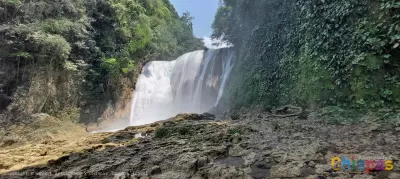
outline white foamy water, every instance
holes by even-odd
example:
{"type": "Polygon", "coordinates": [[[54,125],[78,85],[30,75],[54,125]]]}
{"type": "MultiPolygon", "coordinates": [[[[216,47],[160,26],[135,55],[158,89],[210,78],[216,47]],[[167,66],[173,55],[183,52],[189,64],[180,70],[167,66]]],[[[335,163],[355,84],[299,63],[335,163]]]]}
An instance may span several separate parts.
{"type": "Polygon", "coordinates": [[[174,61],[167,62],[165,61],[153,61],[146,64],[141,73],[136,84],[136,88],[132,102],[131,109],[130,125],[134,126],[146,124],[161,120],[164,120],[174,116],[179,113],[202,113],[206,112],[217,105],[225,89],[226,84],[233,66],[235,56],[233,49],[216,49],[205,52],[202,50],[187,53],[181,56],[174,61]]]}
{"type": "Polygon", "coordinates": [[[175,61],[167,62],[169,61],[154,61],[146,64],[141,73],[138,79],[134,96],[132,101],[131,110],[130,125],[134,126],[146,124],[156,121],[160,119],[165,119],[169,117],[174,114],[173,109],[171,105],[173,100],[172,95],[170,80],[171,73],[173,68],[175,64],[175,61]]]}

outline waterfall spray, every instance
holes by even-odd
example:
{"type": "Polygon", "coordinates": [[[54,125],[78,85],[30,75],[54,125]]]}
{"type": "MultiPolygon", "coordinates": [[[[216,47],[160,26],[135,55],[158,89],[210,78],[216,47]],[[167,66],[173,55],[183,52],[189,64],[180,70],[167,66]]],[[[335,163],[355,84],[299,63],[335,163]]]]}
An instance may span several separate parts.
{"type": "Polygon", "coordinates": [[[173,61],[153,61],[146,64],[138,79],[135,92],[132,100],[130,122],[131,126],[146,124],[157,121],[166,119],[174,116],[179,113],[203,113],[207,111],[218,104],[222,96],[235,60],[234,51],[231,49],[217,49],[205,51],[201,50],[184,54],[173,61]]]}

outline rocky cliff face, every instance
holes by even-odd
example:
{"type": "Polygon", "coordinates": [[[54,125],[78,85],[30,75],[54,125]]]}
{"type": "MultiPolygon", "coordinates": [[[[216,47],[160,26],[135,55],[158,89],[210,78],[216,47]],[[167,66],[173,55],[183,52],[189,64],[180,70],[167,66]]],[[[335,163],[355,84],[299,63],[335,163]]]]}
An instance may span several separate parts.
{"type": "Polygon", "coordinates": [[[400,174],[400,167],[399,128],[388,128],[382,131],[382,126],[376,119],[371,118],[368,123],[357,125],[328,125],[322,120],[312,114],[308,120],[301,120],[295,117],[279,118],[255,110],[241,115],[235,120],[215,121],[205,116],[192,114],[177,115],[177,117],[144,126],[132,127],[113,133],[105,133],[93,134],[82,139],[66,140],[34,144],[30,148],[41,148],[28,153],[29,157],[19,158],[20,152],[23,148],[6,149],[0,150],[0,157],[8,159],[0,162],[0,178],[132,178],[177,179],[188,178],[199,179],[203,178],[216,179],[242,178],[246,179],[279,178],[306,178],[310,179],[331,178],[384,178],[397,179],[400,174]],[[369,158],[384,157],[393,160],[395,166],[393,171],[375,171],[370,175],[349,173],[344,171],[333,172],[329,164],[333,156],[346,154],[369,158]],[[28,161],[34,159],[39,161],[35,167],[28,161]],[[25,166],[30,166],[20,170],[16,170],[25,166]],[[62,157],[56,159],[57,155],[62,157]]]}
{"type": "Polygon", "coordinates": [[[77,107],[79,98],[79,86],[83,79],[73,72],[62,69],[57,69],[50,65],[48,66],[41,66],[33,64],[27,64],[16,67],[14,63],[7,63],[1,67],[8,71],[1,74],[1,86],[2,96],[7,100],[2,100],[1,110],[5,113],[6,117],[2,121],[6,126],[18,122],[29,122],[26,117],[36,113],[45,112],[55,116],[60,115],[66,110],[77,107]]]}
{"type": "Polygon", "coordinates": [[[202,47],[202,41],[194,37],[191,26],[191,17],[187,14],[181,18],[168,0],[135,1],[125,0],[120,1],[108,0],[44,1],[46,0],[32,1],[11,0],[13,1],[0,1],[0,123],[9,124],[29,121],[31,114],[40,113],[47,113],[58,118],[66,114],[74,113],[80,116],[74,119],[85,123],[98,122],[100,118],[108,118],[114,113],[124,109],[126,99],[130,98],[135,79],[142,63],[146,60],[161,59],[165,60],[202,47]]]}

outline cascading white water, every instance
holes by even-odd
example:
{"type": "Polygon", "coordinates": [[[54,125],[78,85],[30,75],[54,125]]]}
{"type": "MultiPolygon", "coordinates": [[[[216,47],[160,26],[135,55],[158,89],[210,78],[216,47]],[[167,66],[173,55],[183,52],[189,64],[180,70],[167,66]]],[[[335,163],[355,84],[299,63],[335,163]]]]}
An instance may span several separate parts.
{"type": "Polygon", "coordinates": [[[176,61],[154,61],[146,64],[141,73],[139,77],[136,86],[136,90],[132,102],[131,108],[130,125],[132,126],[141,125],[153,122],[158,120],[161,118],[167,118],[174,114],[173,110],[170,105],[173,101],[170,82],[170,77],[176,61]]]}
{"type": "Polygon", "coordinates": [[[130,125],[135,126],[166,119],[174,116],[179,113],[202,113],[206,112],[217,105],[222,95],[234,63],[234,51],[231,49],[216,49],[205,52],[202,50],[187,53],[177,58],[177,60],[168,62],[164,61],[153,61],[146,64],[138,79],[136,86],[136,90],[132,101],[131,110],[130,125]]]}

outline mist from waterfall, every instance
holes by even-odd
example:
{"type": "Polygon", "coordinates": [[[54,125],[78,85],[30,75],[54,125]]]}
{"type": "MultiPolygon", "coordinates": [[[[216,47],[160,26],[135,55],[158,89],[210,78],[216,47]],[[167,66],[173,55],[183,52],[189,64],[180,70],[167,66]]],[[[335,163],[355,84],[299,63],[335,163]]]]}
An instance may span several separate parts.
{"type": "Polygon", "coordinates": [[[233,49],[228,48],[224,49],[214,49],[205,51],[201,50],[184,54],[173,61],[153,61],[146,64],[143,69],[138,79],[132,102],[131,109],[130,125],[134,126],[146,124],[161,120],[167,119],[181,113],[202,113],[206,112],[217,105],[223,93],[231,71],[233,67],[235,57],[233,49]]]}

